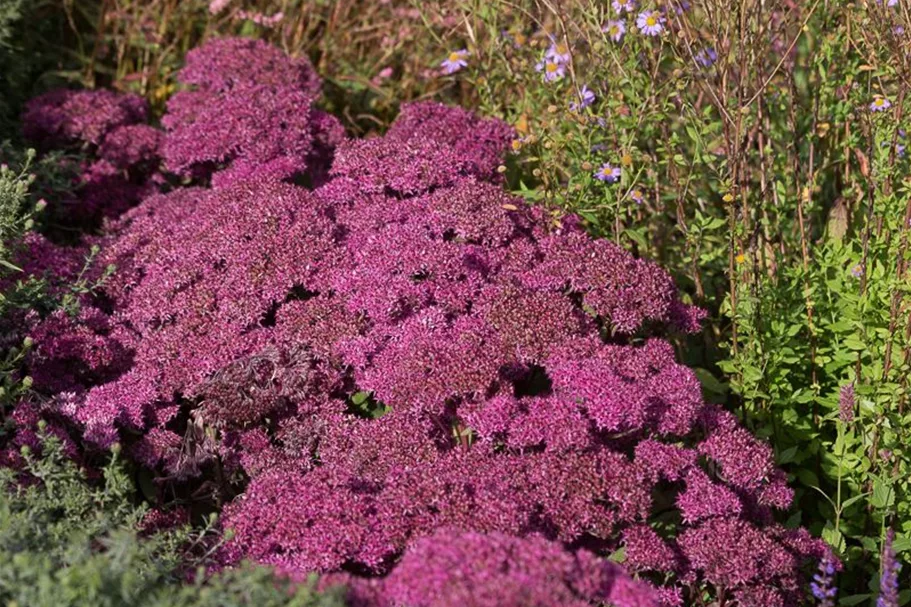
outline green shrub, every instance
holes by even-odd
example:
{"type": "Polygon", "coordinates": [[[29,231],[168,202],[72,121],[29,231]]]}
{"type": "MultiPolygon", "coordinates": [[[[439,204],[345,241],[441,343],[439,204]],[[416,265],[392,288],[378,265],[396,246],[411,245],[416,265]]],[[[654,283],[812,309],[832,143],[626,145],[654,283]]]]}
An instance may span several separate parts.
{"type": "Polygon", "coordinates": [[[18,483],[11,469],[0,469],[0,480],[6,489],[0,492],[0,603],[8,606],[35,607],[93,606],[168,607],[288,606],[293,607],[329,607],[343,605],[338,596],[314,592],[312,582],[293,586],[265,568],[248,566],[207,576],[204,567],[206,553],[217,539],[210,524],[200,529],[180,528],[139,537],[137,526],[149,510],[137,501],[132,476],[116,450],[102,469],[101,480],[91,481],[74,462],[63,455],[59,439],[45,436],[40,457],[26,450],[28,482],[18,483]],[[178,575],[181,563],[200,565],[189,585],[178,575]]]}

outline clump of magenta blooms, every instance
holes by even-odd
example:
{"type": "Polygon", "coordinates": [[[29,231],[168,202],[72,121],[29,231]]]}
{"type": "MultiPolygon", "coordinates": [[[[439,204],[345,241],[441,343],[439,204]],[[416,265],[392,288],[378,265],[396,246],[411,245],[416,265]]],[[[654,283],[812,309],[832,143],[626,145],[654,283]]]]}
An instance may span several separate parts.
{"type": "MultiPolygon", "coordinates": [[[[698,331],[704,312],[681,302],[668,274],[607,241],[591,239],[573,215],[558,221],[504,192],[497,168],[514,134],[506,124],[432,102],[407,103],[386,136],[347,140],[338,121],[314,108],[321,83],[307,62],[255,41],[224,39],[191,51],[179,79],[187,88],[172,97],[160,131],[142,124],[146,109],[132,96],[104,92],[52,93],[33,102],[24,116],[26,133],[44,144],[80,144],[97,158],[85,180],[110,174],[148,189],[135,207],[117,216],[125,199],[108,202],[99,265],[116,264],[118,271],[73,311],[30,317],[33,346],[29,369],[43,398],[20,406],[17,435],[3,458],[15,466],[18,445],[32,443],[39,418],[61,435],[76,427],[90,449],[117,444],[163,482],[219,485],[224,527],[233,530],[217,555],[225,567],[248,558],[295,576],[319,571],[327,584],[345,584],[355,605],[583,605],[602,601],[620,607],[688,605],[707,600],[766,607],[796,606],[808,592],[807,568],[834,558],[822,542],[774,522],[793,497],[769,447],[738,425],[734,416],[703,400],[696,375],[676,361],[666,330],[698,331]]],[[[67,262],[50,244],[32,271],[67,262]]]]}

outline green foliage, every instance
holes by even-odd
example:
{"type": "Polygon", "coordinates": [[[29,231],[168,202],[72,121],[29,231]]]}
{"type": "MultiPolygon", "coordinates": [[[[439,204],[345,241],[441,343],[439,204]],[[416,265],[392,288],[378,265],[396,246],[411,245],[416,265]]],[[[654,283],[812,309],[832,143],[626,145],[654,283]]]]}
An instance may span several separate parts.
{"type": "Polygon", "coordinates": [[[10,469],[0,469],[0,480],[6,489],[0,493],[0,603],[25,607],[61,607],[65,606],[208,607],[249,606],[330,607],[343,605],[337,595],[316,593],[311,582],[293,586],[265,568],[248,566],[207,576],[203,567],[205,553],[189,560],[200,564],[193,583],[187,584],[177,575],[179,565],[213,541],[212,523],[200,530],[184,528],[139,537],[135,529],[147,511],[136,499],[132,477],[116,450],[103,468],[101,481],[91,482],[77,465],[63,455],[60,441],[45,436],[40,457],[25,451],[28,482],[18,483],[10,469]]]}
{"type": "Polygon", "coordinates": [[[29,189],[36,177],[29,172],[36,155],[35,150],[29,149],[18,168],[11,167],[7,164],[0,165],[0,263],[6,271],[22,271],[12,263],[10,246],[20,239],[25,233],[34,227],[33,215],[45,207],[47,203],[31,204],[29,189]]]}
{"type": "Polygon", "coordinates": [[[78,64],[73,57],[73,47],[78,48],[83,44],[74,28],[80,21],[72,13],[72,7],[83,3],[61,0],[0,0],[0,140],[18,136],[18,125],[16,121],[22,106],[29,98],[51,86],[63,84],[74,79],[72,68],[78,64]]]}
{"type": "Polygon", "coordinates": [[[2,0],[0,3],[0,47],[8,47],[13,36],[14,32],[14,28],[21,15],[21,7],[24,0],[2,0]]]}

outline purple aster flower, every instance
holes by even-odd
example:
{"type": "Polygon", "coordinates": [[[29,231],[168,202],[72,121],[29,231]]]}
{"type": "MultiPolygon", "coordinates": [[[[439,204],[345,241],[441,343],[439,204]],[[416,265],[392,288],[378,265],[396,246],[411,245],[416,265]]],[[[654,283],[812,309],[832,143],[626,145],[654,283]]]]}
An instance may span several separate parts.
{"type": "Polygon", "coordinates": [[[870,110],[874,112],[879,112],[884,111],[891,107],[891,102],[887,98],[880,96],[875,99],[869,106],[870,110]]]}
{"type": "Polygon", "coordinates": [[[839,417],[842,422],[849,423],[854,420],[855,392],[853,384],[846,384],[840,389],[839,402],[839,417]]]}
{"type": "Polygon", "coordinates": [[[614,20],[609,22],[604,26],[602,28],[602,32],[607,33],[609,38],[616,42],[621,42],[626,32],[626,26],[624,22],[620,20],[614,20]]]}
{"type": "Polygon", "coordinates": [[[564,64],[555,62],[545,59],[538,63],[535,68],[537,72],[543,72],[545,82],[551,82],[562,79],[565,75],[565,68],[564,64]]]}
{"type": "Polygon", "coordinates": [[[614,167],[609,163],[604,163],[595,174],[595,177],[599,180],[611,183],[615,182],[621,177],[621,169],[618,167],[614,167]]]}
{"type": "Polygon", "coordinates": [[[833,583],[836,570],[835,562],[831,555],[827,554],[820,560],[818,571],[814,576],[810,586],[812,594],[818,600],[817,607],[834,607],[835,603],[834,600],[837,595],[837,589],[833,583]]]}
{"type": "Polygon", "coordinates": [[[653,10],[641,12],[637,17],[636,24],[641,33],[648,36],[658,36],[664,29],[665,18],[660,12],[653,10]]]}
{"type": "Polygon", "coordinates": [[[545,54],[545,59],[553,63],[562,64],[569,63],[571,59],[571,55],[569,47],[563,42],[559,42],[552,38],[551,39],[551,44],[545,54]]]}
{"type": "Polygon", "coordinates": [[[631,191],[629,195],[632,200],[638,205],[643,204],[644,200],[644,196],[641,190],[636,189],[631,191]]]}
{"type": "MultiPolygon", "coordinates": [[[[895,146],[896,155],[900,158],[904,158],[906,149],[906,145],[898,141],[895,146]]],[[[899,129],[898,134],[899,140],[903,140],[906,136],[906,131],[899,129]]],[[[882,147],[888,147],[889,143],[888,141],[883,141],[881,144],[882,147]]]]}
{"type": "Polygon", "coordinates": [[[613,0],[612,5],[615,11],[620,14],[624,12],[631,12],[635,9],[637,5],[635,0],[613,0]]]}
{"type": "Polygon", "coordinates": [[[447,75],[457,72],[468,65],[466,59],[469,54],[466,48],[461,50],[454,51],[449,54],[446,60],[445,60],[440,64],[443,69],[443,73],[447,75]]]}
{"type": "Polygon", "coordinates": [[[859,278],[863,276],[864,272],[864,268],[862,264],[856,264],[851,270],[851,275],[855,278],[859,278]]]}
{"type": "Polygon", "coordinates": [[[594,103],[596,97],[593,91],[588,88],[587,85],[583,85],[581,89],[578,92],[579,102],[573,102],[569,105],[571,110],[576,111],[588,107],[594,103]]]}
{"type": "Polygon", "coordinates": [[[893,544],[895,534],[891,528],[887,533],[884,544],[881,559],[880,595],[877,600],[876,607],[898,607],[899,603],[898,575],[901,565],[897,560],[893,544]]]}
{"type": "Polygon", "coordinates": [[[717,53],[713,47],[707,47],[695,55],[695,61],[704,68],[707,68],[714,64],[717,59],[717,53]]]}

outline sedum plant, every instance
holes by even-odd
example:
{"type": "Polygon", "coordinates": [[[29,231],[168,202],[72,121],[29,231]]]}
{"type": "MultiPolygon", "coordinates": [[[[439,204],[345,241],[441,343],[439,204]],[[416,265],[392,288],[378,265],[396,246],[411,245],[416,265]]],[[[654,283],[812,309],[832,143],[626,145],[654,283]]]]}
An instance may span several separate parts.
{"type": "MultiPolygon", "coordinates": [[[[33,444],[37,425],[79,432],[90,453],[116,445],[170,491],[186,494],[195,508],[220,508],[228,538],[214,555],[224,566],[250,559],[296,577],[317,571],[364,605],[433,604],[439,588],[476,602],[514,599],[530,606],[549,596],[625,607],[736,601],[742,605],[793,606],[805,597],[805,571],[831,552],[804,529],[779,521],[794,496],[770,449],[721,408],[704,400],[696,374],[677,361],[669,334],[698,332],[706,312],[682,301],[671,277],[652,262],[636,258],[615,243],[588,235],[578,215],[557,216],[505,193],[502,161],[516,133],[504,123],[430,101],[406,105],[385,136],[362,139],[325,138],[324,162],[310,162],[319,139],[302,101],[293,117],[281,97],[313,93],[307,65],[244,41],[216,41],[195,51],[179,79],[187,84],[164,118],[164,178],[181,180],[106,224],[98,258],[119,271],[82,299],[76,314],[59,311],[29,319],[35,346],[26,364],[41,398],[18,407],[11,446],[33,444]],[[186,135],[217,118],[204,110],[218,106],[224,123],[239,125],[206,142],[186,135]],[[476,561],[463,574],[480,580],[470,586],[444,575],[452,559],[476,561]],[[236,73],[238,48],[266,60],[260,70],[236,73]],[[505,589],[523,587],[523,570],[544,576],[525,596],[508,597],[505,589]],[[434,537],[464,545],[462,554],[433,550],[434,537]],[[508,569],[499,582],[481,583],[495,562],[508,569]],[[441,576],[415,576],[412,566],[424,562],[441,576]]],[[[23,466],[10,447],[5,453],[13,466],[23,466]]]]}

